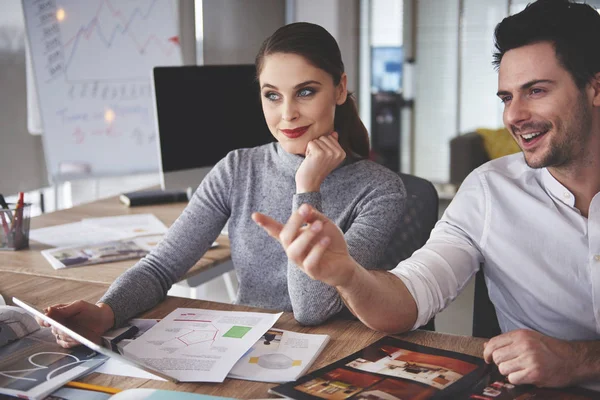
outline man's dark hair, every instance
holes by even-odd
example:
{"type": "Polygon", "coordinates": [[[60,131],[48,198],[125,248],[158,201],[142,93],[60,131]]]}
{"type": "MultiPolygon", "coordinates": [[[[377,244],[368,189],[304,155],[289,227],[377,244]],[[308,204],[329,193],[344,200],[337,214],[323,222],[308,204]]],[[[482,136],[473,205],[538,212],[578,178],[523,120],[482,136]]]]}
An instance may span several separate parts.
{"type": "Polygon", "coordinates": [[[572,76],[577,86],[582,89],[600,69],[600,14],[592,7],[586,4],[572,2],[568,0],[539,0],[530,4],[521,12],[505,18],[495,28],[495,45],[497,50],[494,54],[493,66],[498,69],[503,56],[509,50],[536,43],[548,41],[554,45],[558,61],[572,76]]]}

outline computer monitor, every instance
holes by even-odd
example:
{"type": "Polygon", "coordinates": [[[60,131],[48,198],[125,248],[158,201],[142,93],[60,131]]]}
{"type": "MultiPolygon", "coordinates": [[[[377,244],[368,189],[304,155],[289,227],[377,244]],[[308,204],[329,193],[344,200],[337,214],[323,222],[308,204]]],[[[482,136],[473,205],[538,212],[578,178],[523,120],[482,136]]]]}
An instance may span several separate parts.
{"type": "Polygon", "coordinates": [[[155,67],[153,71],[153,90],[155,102],[161,172],[161,185],[163,189],[185,189],[189,187],[195,190],[202,179],[210,169],[231,150],[252,147],[268,143],[274,140],[267,127],[261,107],[260,92],[254,65],[210,65],[199,66],[155,67]]]}

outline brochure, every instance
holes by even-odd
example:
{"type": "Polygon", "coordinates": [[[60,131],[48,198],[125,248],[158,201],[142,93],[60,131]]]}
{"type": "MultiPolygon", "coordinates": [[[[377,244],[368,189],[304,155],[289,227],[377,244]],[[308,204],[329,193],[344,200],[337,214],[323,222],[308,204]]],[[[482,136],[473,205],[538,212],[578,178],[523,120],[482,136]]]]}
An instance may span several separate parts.
{"type": "Polygon", "coordinates": [[[249,312],[225,311],[190,308],[178,308],[169,314],[138,338],[123,348],[124,355],[129,358],[136,359],[169,375],[183,382],[222,382],[234,365],[277,320],[282,313],[277,314],[249,312]]]}
{"type": "Polygon", "coordinates": [[[599,398],[599,393],[581,388],[555,389],[540,389],[529,385],[519,386],[511,385],[499,373],[495,366],[486,364],[483,359],[455,352],[418,345],[387,336],[343,359],[311,373],[295,381],[272,388],[269,392],[288,398],[305,400],[328,399],[343,399],[347,398],[368,400],[427,399],[523,400],[532,399],[566,399],[583,400],[599,398]]]}
{"type": "Polygon", "coordinates": [[[132,259],[139,259],[143,257],[162,240],[162,235],[157,235],[111,241],[97,244],[93,244],[71,247],[63,247],[44,250],[40,253],[47,259],[54,269],[59,269],[97,264],[132,259]]]}
{"type": "Polygon", "coordinates": [[[306,334],[275,329],[269,329],[235,365],[229,373],[227,377],[247,380],[279,383],[293,381],[304,374],[324,348],[330,339],[329,335],[306,334]]]}
{"type": "Polygon", "coordinates": [[[32,399],[42,399],[66,383],[92,370],[104,362],[106,358],[82,346],[70,349],[64,349],[57,344],[50,328],[41,328],[32,316],[20,308],[11,306],[0,306],[0,394],[15,396],[32,399]]]}

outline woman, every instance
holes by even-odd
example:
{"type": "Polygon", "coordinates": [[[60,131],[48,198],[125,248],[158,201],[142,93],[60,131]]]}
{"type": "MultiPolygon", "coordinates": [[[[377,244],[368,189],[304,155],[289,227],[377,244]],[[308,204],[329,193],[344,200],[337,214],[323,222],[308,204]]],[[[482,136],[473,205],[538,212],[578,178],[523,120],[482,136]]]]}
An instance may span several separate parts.
{"type": "MultiPolygon", "coordinates": [[[[204,179],[180,217],[175,222],[157,248],[114,282],[97,305],[80,302],[52,307],[46,311],[98,333],[122,324],[130,318],[162,301],[170,287],[202,256],[227,222],[233,260],[239,283],[238,304],[290,311],[301,324],[320,324],[343,309],[343,302],[334,288],[309,278],[288,259],[286,253],[250,218],[253,212],[263,213],[283,222],[305,202],[330,217],[344,232],[350,253],[364,265],[375,269],[391,236],[400,221],[405,195],[403,184],[397,174],[367,159],[369,151],[368,134],[357,113],[355,104],[346,87],[347,80],[337,42],[323,27],[307,23],[295,23],[280,28],[264,42],[256,58],[256,66],[265,120],[277,143],[233,151],[217,164],[204,179]]],[[[57,336],[58,343],[68,348],[75,344],[69,337],[57,336]]]]}

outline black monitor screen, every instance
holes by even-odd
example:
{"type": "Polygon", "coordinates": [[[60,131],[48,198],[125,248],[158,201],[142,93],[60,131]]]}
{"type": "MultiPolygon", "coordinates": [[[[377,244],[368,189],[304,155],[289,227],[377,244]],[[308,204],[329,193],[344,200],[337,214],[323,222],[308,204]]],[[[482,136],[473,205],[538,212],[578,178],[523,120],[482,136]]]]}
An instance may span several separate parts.
{"type": "Polygon", "coordinates": [[[261,107],[259,86],[254,65],[214,65],[202,66],[155,67],[153,73],[162,166],[163,173],[196,168],[213,166],[231,150],[256,146],[268,143],[274,140],[267,127],[261,107]]]}

